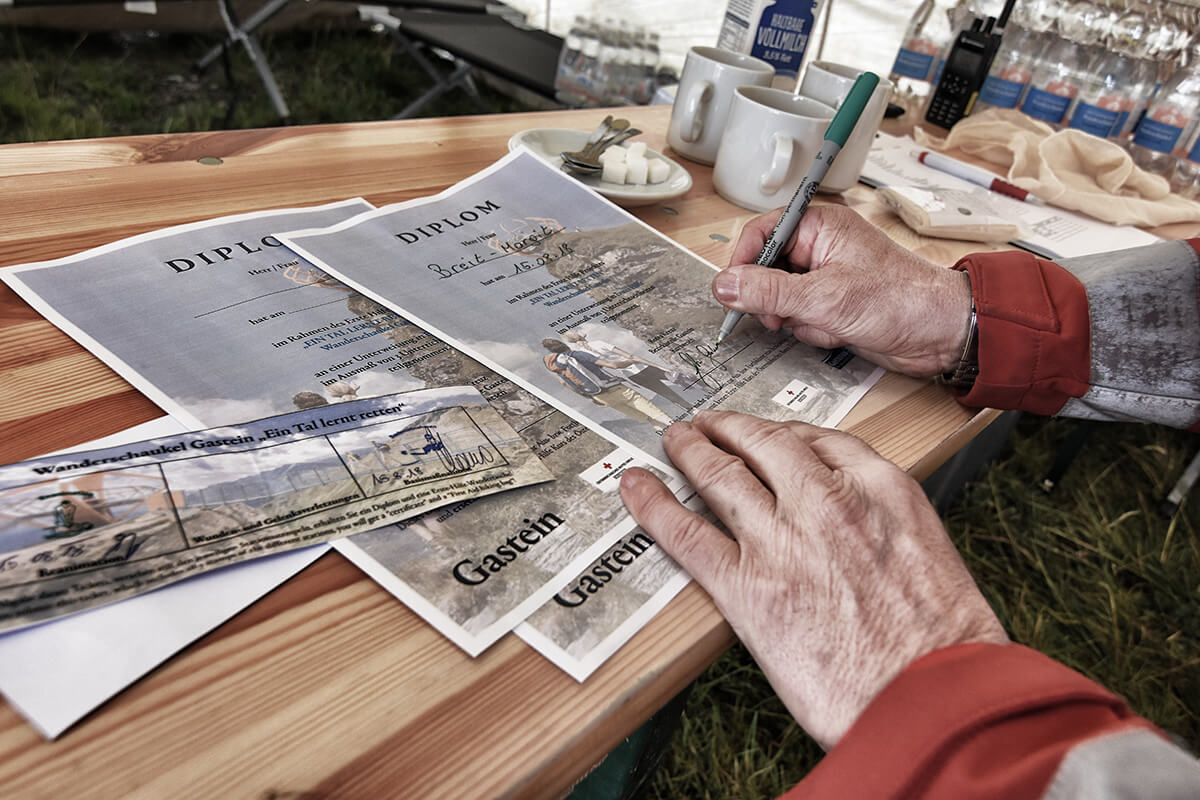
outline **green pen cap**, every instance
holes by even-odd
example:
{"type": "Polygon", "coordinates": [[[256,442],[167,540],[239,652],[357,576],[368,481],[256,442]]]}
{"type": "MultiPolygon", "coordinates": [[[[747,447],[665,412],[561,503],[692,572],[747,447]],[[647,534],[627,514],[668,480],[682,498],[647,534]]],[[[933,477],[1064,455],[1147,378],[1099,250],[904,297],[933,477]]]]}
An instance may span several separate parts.
{"type": "Polygon", "coordinates": [[[860,74],[831,121],[824,136],[824,140],[833,141],[842,147],[852,132],[867,103],[879,82],[878,76],[870,71],[860,74]]]}

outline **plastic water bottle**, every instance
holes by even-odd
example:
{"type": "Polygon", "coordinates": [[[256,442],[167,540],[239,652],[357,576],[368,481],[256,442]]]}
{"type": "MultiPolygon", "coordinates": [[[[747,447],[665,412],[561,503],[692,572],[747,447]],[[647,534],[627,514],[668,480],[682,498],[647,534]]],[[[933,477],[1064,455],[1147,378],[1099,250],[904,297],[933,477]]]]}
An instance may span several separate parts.
{"type": "Polygon", "coordinates": [[[1113,134],[1122,113],[1131,110],[1134,104],[1130,91],[1135,69],[1135,61],[1121,54],[1099,52],[1093,59],[1083,78],[1081,89],[1076,103],[1069,111],[1069,128],[1080,130],[1105,139],[1113,134]]]}
{"type": "Polygon", "coordinates": [[[1119,141],[1123,141],[1130,136],[1137,126],[1156,91],[1157,77],[1157,65],[1153,62],[1142,59],[1134,59],[1129,89],[1129,107],[1121,111],[1110,137],[1119,141]]]}
{"type": "Polygon", "coordinates": [[[636,101],[640,104],[647,104],[652,99],[657,88],[657,73],[660,56],[660,34],[656,32],[650,32],[641,43],[640,58],[641,66],[636,94],[636,101]]]}
{"type": "Polygon", "coordinates": [[[1061,124],[1069,107],[1079,92],[1081,79],[1077,66],[1083,62],[1081,47],[1073,42],[1059,38],[1047,52],[1045,58],[1037,61],[1021,106],[1021,111],[1030,116],[1056,126],[1061,124]]]}
{"type": "Polygon", "coordinates": [[[606,18],[599,28],[599,39],[600,43],[596,75],[597,79],[593,94],[594,104],[603,106],[617,104],[616,93],[619,89],[621,67],[619,62],[620,56],[620,43],[614,20],[606,18]]]}
{"type": "Polygon", "coordinates": [[[606,79],[604,105],[617,105],[630,104],[632,100],[628,94],[631,75],[631,64],[633,52],[633,39],[623,19],[616,28],[610,30],[613,44],[606,70],[606,79]]]}
{"type": "Polygon", "coordinates": [[[1100,45],[1106,31],[1105,26],[1109,11],[1088,0],[1073,0],[1060,4],[1057,26],[1060,35],[1083,46],[1089,50],[1089,56],[1094,57],[1096,53],[1103,49],[1100,45]]]}
{"type": "Polygon", "coordinates": [[[1057,25],[1061,0],[1021,0],[1016,6],[1013,19],[1027,30],[1036,33],[1049,33],[1054,31],[1057,25]]]}
{"type": "Polygon", "coordinates": [[[994,59],[989,74],[981,88],[975,108],[982,110],[989,107],[1016,108],[1031,78],[1038,37],[1011,23],[1002,35],[1001,46],[994,59]]]}
{"type": "Polygon", "coordinates": [[[1136,164],[1149,171],[1170,178],[1174,170],[1176,155],[1183,155],[1182,146],[1193,125],[1193,120],[1200,105],[1200,75],[1188,68],[1176,72],[1162,87],[1139,124],[1130,147],[1130,152],[1136,164]]]}
{"type": "Polygon", "coordinates": [[[1200,120],[1195,120],[1192,125],[1193,133],[1185,156],[1177,159],[1174,172],[1170,179],[1173,191],[1185,197],[1196,199],[1200,194],[1200,120]]]}
{"type": "Polygon", "coordinates": [[[585,30],[582,43],[580,65],[576,77],[577,91],[584,99],[584,105],[591,106],[599,105],[597,98],[602,87],[603,76],[601,72],[602,67],[600,59],[601,42],[599,25],[593,21],[589,21],[585,30]]]}
{"type": "Polygon", "coordinates": [[[581,106],[586,103],[586,95],[580,91],[578,78],[583,59],[583,45],[587,30],[584,17],[577,15],[565,39],[559,57],[555,80],[555,91],[557,100],[566,105],[581,106]]]}
{"type": "Polygon", "coordinates": [[[928,93],[935,66],[935,59],[950,40],[950,21],[945,9],[939,8],[934,0],[922,0],[911,19],[889,75],[889,79],[899,94],[923,95],[928,93]]]}

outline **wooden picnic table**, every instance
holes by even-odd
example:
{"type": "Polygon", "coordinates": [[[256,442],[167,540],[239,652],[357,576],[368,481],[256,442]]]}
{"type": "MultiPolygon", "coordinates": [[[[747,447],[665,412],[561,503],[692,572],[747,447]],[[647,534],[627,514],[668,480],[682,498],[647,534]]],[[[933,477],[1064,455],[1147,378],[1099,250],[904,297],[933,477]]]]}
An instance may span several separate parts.
{"type": "MultiPolygon", "coordinates": [[[[0,797],[238,797],[255,798],[400,797],[552,797],[561,795],[611,749],[700,674],[734,639],[704,591],[692,584],[588,680],[580,685],[511,634],[473,660],[338,554],[331,553],[116,697],[54,742],[45,741],[10,705],[0,703],[0,797]]],[[[582,110],[0,145],[0,266],[54,258],[146,231],[232,213],[323,203],[360,195],[380,205],[434,194],[499,159],[513,133],[538,126],[592,130],[603,112],[582,110]]],[[[0,284],[0,460],[11,462],[109,434],[160,415],[160,409],[0,284]]],[[[887,374],[840,425],[919,478],[926,476],[992,420],[997,412],[967,410],[934,383],[887,374]]],[[[684,161],[695,183],[685,196],[633,210],[637,217],[715,264],[725,264],[742,225],[754,214],[725,202],[713,190],[710,168],[684,161]]],[[[915,236],[862,185],[817,201],[851,206],[907,248],[946,266],[978,246],[915,236]]],[[[664,150],[669,106],[622,109],[652,149],[664,150]]]]}

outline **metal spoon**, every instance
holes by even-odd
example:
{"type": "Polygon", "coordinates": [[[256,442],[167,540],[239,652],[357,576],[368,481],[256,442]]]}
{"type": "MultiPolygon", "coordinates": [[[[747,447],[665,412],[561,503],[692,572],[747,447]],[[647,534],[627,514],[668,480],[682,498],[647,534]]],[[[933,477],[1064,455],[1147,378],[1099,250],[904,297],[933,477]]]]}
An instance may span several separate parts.
{"type": "Polygon", "coordinates": [[[597,127],[589,136],[585,144],[585,148],[592,145],[598,141],[610,130],[613,119],[612,114],[606,116],[602,122],[597,127]]]}
{"type": "Polygon", "coordinates": [[[564,163],[568,169],[582,173],[594,174],[603,170],[603,164],[599,160],[600,154],[609,147],[619,144],[628,139],[641,133],[640,129],[628,128],[603,139],[594,146],[590,155],[584,156],[574,153],[561,153],[564,163]]]}
{"type": "Polygon", "coordinates": [[[599,135],[595,132],[590,136],[584,147],[577,151],[565,151],[560,154],[564,160],[570,158],[588,161],[592,160],[604,146],[602,143],[607,136],[627,130],[630,124],[627,119],[620,118],[615,120],[609,115],[598,129],[599,135]]]}
{"type": "Polygon", "coordinates": [[[638,129],[631,128],[612,134],[602,139],[590,148],[580,153],[565,153],[561,154],[565,161],[584,167],[599,168],[603,166],[598,157],[610,146],[619,144],[628,139],[641,133],[638,129]]]}

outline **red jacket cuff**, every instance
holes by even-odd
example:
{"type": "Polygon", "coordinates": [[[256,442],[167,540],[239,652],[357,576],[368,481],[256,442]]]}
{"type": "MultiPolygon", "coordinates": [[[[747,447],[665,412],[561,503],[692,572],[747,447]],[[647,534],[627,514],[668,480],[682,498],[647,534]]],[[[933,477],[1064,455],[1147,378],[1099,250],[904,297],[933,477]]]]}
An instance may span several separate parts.
{"type": "Polygon", "coordinates": [[[979,374],[972,389],[959,398],[970,406],[1023,410],[1046,415],[1059,411],[1069,398],[1082,396],[1090,386],[1090,325],[1086,290],[1076,277],[1061,267],[1020,250],[967,256],[954,266],[969,273],[978,320],[979,374]]]}
{"type": "Polygon", "coordinates": [[[1130,712],[1118,697],[1065,666],[1024,646],[975,643],[955,646],[933,652],[910,665],[880,693],[837,745],[803,781],[785,795],[785,799],[859,797],[884,798],[989,798],[1038,797],[1049,783],[1067,751],[1081,741],[1129,727],[1153,727],[1130,712]]]}

